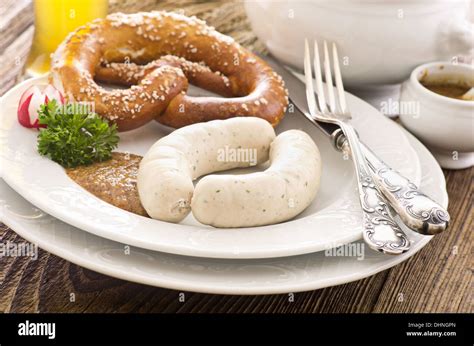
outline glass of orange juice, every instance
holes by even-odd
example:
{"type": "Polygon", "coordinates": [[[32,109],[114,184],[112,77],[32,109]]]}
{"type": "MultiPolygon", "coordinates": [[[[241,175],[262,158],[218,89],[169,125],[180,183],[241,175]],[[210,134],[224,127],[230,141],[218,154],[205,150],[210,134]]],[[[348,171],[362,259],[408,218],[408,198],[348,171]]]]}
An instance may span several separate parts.
{"type": "Polygon", "coordinates": [[[37,76],[42,75],[48,72],[50,67],[50,54],[55,51],[57,47],[67,35],[78,27],[97,18],[106,17],[108,10],[108,0],[34,0],[35,18],[35,31],[31,50],[26,63],[26,72],[31,76],[37,76]]]}

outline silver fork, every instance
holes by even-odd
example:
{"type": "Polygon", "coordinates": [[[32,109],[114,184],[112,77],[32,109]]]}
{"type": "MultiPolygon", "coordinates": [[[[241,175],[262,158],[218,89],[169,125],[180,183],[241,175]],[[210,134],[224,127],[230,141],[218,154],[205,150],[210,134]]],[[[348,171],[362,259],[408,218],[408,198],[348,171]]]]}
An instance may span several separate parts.
{"type": "Polygon", "coordinates": [[[305,75],[307,100],[310,113],[314,120],[336,124],[341,128],[347,140],[349,152],[351,154],[358,182],[359,198],[363,214],[363,237],[366,243],[373,249],[388,254],[400,254],[407,251],[410,247],[410,242],[393,218],[391,209],[376,186],[366,162],[359,143],[358,137],[353,127],[347,122],[351,117],[346,104],[336,45],[332,45],[335,81],[338,98],[335,98],[328,50],[326,41],[324,41],[324,71],[327,90],[325,93],[323,86],[318,44],[314,41],[314,64],[318,101],[317,103],[314,93],[310,51],[308,41],[305,39],[304,71],[305,75]],[[327,106],[325,94],[327,94],[329,107],[327,106]]]}

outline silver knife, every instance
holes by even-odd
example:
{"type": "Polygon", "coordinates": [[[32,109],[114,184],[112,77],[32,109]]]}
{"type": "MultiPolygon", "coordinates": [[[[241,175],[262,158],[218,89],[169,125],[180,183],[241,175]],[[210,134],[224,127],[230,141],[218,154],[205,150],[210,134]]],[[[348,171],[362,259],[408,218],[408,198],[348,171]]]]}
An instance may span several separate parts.
{"type": "MultiPolygon", "coordinates": [[[[448,226],[450,217],[447,211],[437,203],[421,192],[416,185],[411,182],[405,177],[387,165],[374,153],[365,145],[361,142],[362,150],[377,186],[390,203],[390,204],[407,227],[421,234],[428,235],[433,235],[444,231],[448,226]]],[[[290,94],[289,97],[296,110],[328,136],[337,150],[342,151],[346,151],[347,143],[345,137],[339,127],[335,125],[315,121],[309,114],[307,106],[305,91],[305,84],[290,72],[287,68],[282,65],[274,58],[270,56],[261,57],[282,77],[290,94]]]]}

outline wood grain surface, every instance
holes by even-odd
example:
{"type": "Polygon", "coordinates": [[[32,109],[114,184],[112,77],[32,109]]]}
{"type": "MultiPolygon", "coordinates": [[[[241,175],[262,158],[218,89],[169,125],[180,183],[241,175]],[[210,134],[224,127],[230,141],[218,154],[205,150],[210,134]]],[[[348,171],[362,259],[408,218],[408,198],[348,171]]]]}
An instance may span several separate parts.
{"type": "MultiPolygon", "coordinates": [[[[444,171],[450,200],[449,211],[453,220],[449,231],[437,236],[425,247],[407,261],[395,267],[368,278],[351,283],[324,289],[294,294],[294,298],[288,295],[248,296],[210,295],[156,288],[115,279],[80,267],[40,249],[37,261],[27,257],[0,257],[0,312],[257,312],[307,312],[311,313],[362,312],[473,312],[472,298],[473,276],[473,178],[474,168],[457,171],[444,171]]],[[[110,2],[111,11],[131,12],[163,8],[170,9],[183,8],[186,14],[195,14],[205,19],[222,31],[230,34],[243,44],[255,50],[261,50],[262,46],[251,32],[241,3],[228,1],[198,1],[192,0],[170,1],[147,0],[143,1],[123,1],[115,0],[110,2]]],[[[33,32],[33,14],[30,1],[4,0],[1,7],[0,44],[2,54],[0,58],[0,96],[22,78],[22,67],[28,52],[33,32]],[[21,23],[15,23],[16,30],[11,31],[12,25],[20,15],[21,23]]],[[[0,241],[20,243],[25,241],[8,227],[0,224],[0,241]]]]}

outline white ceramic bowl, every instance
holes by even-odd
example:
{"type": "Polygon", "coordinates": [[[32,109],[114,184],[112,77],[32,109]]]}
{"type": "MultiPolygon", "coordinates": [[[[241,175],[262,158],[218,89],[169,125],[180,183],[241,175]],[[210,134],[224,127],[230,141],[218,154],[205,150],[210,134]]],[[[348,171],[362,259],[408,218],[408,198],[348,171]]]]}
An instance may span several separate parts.
{"type": "Polygon", "coordinates": [[[419,82],[422,77],[428,80],[446,80],[448,77],[450,81],[460,80],[474,87],[474,67],[466,64],[453,64],[445,62],[435,62],[419,66],[412,72],[410,77],[402,86],[400,101],[400,118],[404,126],[408,129],[427,145],[439,162],[442,167],[452,169],[459,169],[474,166],[474,101],[466,101],[443,96],[429,90],[419,82]]]}
{"type": "Polygon", "coordinates": [[[254,31],[272,54],[282,61],[299,69],[303,67],[303,46],[304,38],[336,42],[339,48],[340,57],[344,58],[343,72],[345,87],[358,88],[370,84],[391,84],[402,83],[416,66],[426,62],[448,60],[457,55],[469,55],[473,48],[473,25],[467,20],[469,11],[469,0],[392,0],[384,1],[362,0],[290,0],[247,0],[245,4],[246,11],[254,31]]]}

